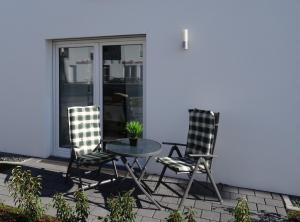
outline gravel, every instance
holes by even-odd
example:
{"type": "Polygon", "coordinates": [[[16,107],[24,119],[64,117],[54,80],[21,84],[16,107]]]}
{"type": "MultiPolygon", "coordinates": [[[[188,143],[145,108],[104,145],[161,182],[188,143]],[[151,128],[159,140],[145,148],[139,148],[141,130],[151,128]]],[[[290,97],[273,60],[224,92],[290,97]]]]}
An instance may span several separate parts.
{"type": "Polygon", "coordinates": [[[29,157],[27,156],[15,154],[10,153],[0,152],[0,161],[13,162],[21,162],[27,159],[29,159],[29,157]]]}

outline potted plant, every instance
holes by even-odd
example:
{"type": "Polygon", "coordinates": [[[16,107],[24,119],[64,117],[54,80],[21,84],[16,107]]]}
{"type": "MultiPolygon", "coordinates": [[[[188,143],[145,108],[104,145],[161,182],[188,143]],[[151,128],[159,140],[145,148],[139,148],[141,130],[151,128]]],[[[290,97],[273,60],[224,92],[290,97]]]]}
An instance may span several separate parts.
{"type": "Polygon", "coordinates": [[[142,135],[143,128],[142,124],[138,121],[131,121],[126,124],[126,131],[127,131],[130,143],[130,146],[136,146],[138,138],[142,135]]]}

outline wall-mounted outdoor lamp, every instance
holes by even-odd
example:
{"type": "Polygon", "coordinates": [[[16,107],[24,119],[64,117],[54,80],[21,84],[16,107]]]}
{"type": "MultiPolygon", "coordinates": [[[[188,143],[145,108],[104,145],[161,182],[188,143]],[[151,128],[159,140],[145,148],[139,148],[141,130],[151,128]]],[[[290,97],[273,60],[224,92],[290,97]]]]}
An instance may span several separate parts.
{"type": "Polygon", "coordinates": [[[183,43],[183,49],[186,50],[188,49],[188,29],[183,29],[182,33],[183,43]]]}

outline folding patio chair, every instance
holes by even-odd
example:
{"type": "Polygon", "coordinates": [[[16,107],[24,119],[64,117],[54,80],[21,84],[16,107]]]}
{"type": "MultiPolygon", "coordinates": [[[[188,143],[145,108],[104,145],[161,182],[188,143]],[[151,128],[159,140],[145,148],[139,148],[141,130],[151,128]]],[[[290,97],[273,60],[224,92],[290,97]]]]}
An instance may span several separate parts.
{"type": "MultiPolygon", "coordinates": [[[[103,140],[101,138],[100,115],[100,108],[96,106],[77,106],[75,107],[69,107],[68,110],[69,132],[70,140],[72,147],[71,153],[71,157],[69,163],[66,176],[66,180],[68,180],[70,175],[70,171],[74,162],[76,164],[79,175],[79,185],[83,190],[82,183],[82,174],[79,167],[83,166],[87,167],[90,166],[98,166],[98,176],[99,176],[102,165],[106,163],[111,161],[113,164],[115,176],[118,177],[115,161],[117,156],[105,152],[103,140]]],[[[103,183],[109,181],[102,181],[101,184],[103,183]]],[[[95,185],[89,185],[89,188],[95,185]]],[[[96,185],[101,183],[97,183],[96,185]]]]}
{"type": "Polygon", "coordinates": [[[157,184],[155,188],[156,191],[162,181],[164,175],[167,168],[168,168],[176,172],[177,174],[182,173],[188,174],[189,178],[189,181],[182,199],[180,203],[178,208],[181,208],[186,198],[191,187],[193,181],[197,173],[207,174],[206,175],[209,179],[217,195],[220,202],[222,203],[222,199],[218,189],[211,174],[212,159],[217,156],[213,155],[217,136],[219,117],[219,113],[214,113],[210,111],[195,109],[190,109],[189,112],[189,129],[188,133],[187,144],[172,143],[168,142],[163,142],[163,144],[170,145],[172,146],[168,157],[158,157],[156,160],[164,165],[162,172],[160,176],[157,184]],[[185,153],[186,154],[182,155],[178,147],[186,147],[185,153]],[[173,156],[174,151],[177,151],[178,157],[173,156]]]}

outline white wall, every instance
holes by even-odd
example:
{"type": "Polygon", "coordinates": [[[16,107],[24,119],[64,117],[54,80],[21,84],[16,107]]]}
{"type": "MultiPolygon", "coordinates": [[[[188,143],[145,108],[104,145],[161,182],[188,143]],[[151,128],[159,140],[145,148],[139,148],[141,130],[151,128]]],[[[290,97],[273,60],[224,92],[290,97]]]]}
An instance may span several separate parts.
{"type": "MultiPolygon", "coordinates": [[[[133,34],[147,34],[146,68],[147,72],[146,97],[147,137],[162,141],[186,141],[188,108],[197,107],[221,112],[221,120],[216,152],[219,157],[215,162],[214,171],[218,181],[234,185],[300,195],[299,159],[300,155],[300,120],[299,116],[300,106],[299,96],[300,80],[300,31],[299,27],[300,15],[300,1],[261,0],[241,1],[237,0],[217,1],[192,1],[154,0],[150,1],[60,0],[43,1],[35,0],[7,0],[0,3],[0,142],[0,150],[47,157],[51,152],[52,148],[51,132],[52,122],[51,61],[51,45],[46,40],[61,38],[133,34]],[[181,31],[184,27],[190,30],[190,48],[187,52],[181,49],[181,31]]],[[[162,166],[154,164],[151,169],[158,171],[162,166]]]]}

